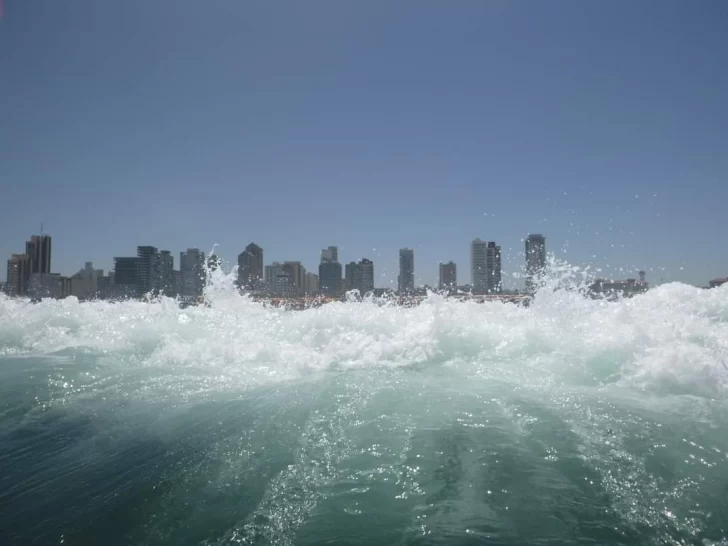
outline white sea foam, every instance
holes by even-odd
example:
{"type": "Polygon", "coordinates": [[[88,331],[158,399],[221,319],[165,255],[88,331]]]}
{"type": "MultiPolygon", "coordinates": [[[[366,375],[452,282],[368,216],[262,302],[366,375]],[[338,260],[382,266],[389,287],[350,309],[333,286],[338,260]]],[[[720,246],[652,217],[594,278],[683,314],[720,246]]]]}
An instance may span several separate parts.
{"type": "Polygon", "coordinates": [[[404,308],[377,301],[334,303],[303,311],[274,310],[236,293],[232,275],[212,271],[206,305],[181,309],[174,300],[79,303],[75,298],[37,303],[0,297],[0,452],[7,492],[0,495],[16,513],[0,514],[0,529],[11,527],[28,542],[57,543],[62,535],[75,543],[107,531],[106,509],[113,510],[119,544],[319,544],[364,535],[371,544],[414,544],[424,535],[442,543],[498,542],[512,544],[545,542],[651,544],[723,543],[725,534],[728,396],[728,286],[707,291],[679,284],[664,285],[630,299],[608,302],[585,297],[586,272],[558,265],[528,307],[505,303],[458,302],[433,294],[417,307],[404,308]],[[116,518],[116,510],[126,505],[139,519],[116,518]],[[52,506],[44,523],[34,521],[39,506],[52,506]]]}
{"type": "Polygon", "coordinates": [[[334,303],[303,311],[273,310],[236,293],[231,277],[219,273],[207,290],[209,305],[181,309],[174,300],[164,298],[155,302],[79,302],[74,298],[36,303],[0,297],[0,351],[6,354],[57,354],[67,350],[82,350],[116,357],[117,365],[132,361],[135,365],[204,368],[256,383],[296,378],[312,373],[353,368],[442,365],[467,373],[480,373],[526,381],[624,385],[636,389],[690,393],[706,397],[723,396],[728,385],[728,286],[708,291],[676,283],[661,286],[637,297],[614,302],[589,299],[579,289],[559,289],[565,276],[553,277],[537,295],[530,308],[496,302],[481,304],[453,301],[434,294],[421,305],[409,309],[375,302],[334,303]]]}

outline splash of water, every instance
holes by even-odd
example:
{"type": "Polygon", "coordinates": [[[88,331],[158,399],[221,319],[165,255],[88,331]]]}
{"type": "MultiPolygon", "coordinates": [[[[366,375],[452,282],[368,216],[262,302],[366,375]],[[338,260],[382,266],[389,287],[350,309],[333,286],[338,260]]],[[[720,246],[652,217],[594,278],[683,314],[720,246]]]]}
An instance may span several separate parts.
{"type": "Polygon", "coordinates": [[[632,298],[610,303],[585,297],[588,272],[556,264],[529,306],[454,301],[432,293],[419,307],[402,308],[367,297],[298,312],[268,308],[236,293],[233,274],[211,271],[203,306],[180,308],[174,300],[79,303],[75,298],[37,303],[0,297],[0,458],[7,473],[0,529],[10,529],[15,542],[54,542],[62,535],[83,543],[106,526],[116,529],[106,543],[174,544],[316,544],[331,540],[344,544],[360,535],[370,543],[481,543],[489,540],[515,544],[541,540],[688,544],[726,541],[728,500],[728,286],[708,291],[680,284],[664,285],[632,298]],[[43,519],[34,515],[41,505],[50,510],[43,519]]]}

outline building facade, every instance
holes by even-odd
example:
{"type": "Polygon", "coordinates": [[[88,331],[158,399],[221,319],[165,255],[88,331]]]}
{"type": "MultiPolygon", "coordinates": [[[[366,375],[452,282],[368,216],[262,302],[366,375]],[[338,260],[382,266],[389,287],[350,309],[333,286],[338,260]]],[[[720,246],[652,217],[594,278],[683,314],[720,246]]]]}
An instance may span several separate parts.
{"type": "Polygon", "coordinates": [[[414,252],[412,249],[404,248],[399,250],[399,265],[398,290],[401,294],[414,292],[415,287],[414,272],[414,252]]]}
{"type": "Polygon", "coordinates": [[[31,255],[27,254],[12,254],[10,259],[7,261],[6,292],[8,296],[22,296],[27,294],[29,287],[32,263],[31,255]]]}
{"type": "Polygon", "coordinates": [[[362,296],[374,291],[374,266],[372,261],[364,257],[359,263],[360,277],[360,292],[362,296]]]}
{"type": "Polygon", "coordinates": [[[300,261],[287,261],[282,264],[282,270],[290,277],[293,288],[293,295],[298,296],[303,296],[305,293],[305,277],[306,271],[300,261]]]}
{"type": "Polygon", "coordinates": [[[471,280],[472,292],[479,295],[500,293],[502,289],[501,248],[493,241],[488,242],[480,239],[475,239],[471,244],[471,280]]]}
{"type": "Polygon", "coordinates": [[[439,290],[455,291],[457,287],[457,271],[456,264],[451,261],[447,263],[439,263],[439,290]]]}
{"type": "Polygon", "coordinates": [[[319,266],[319,293],[331,297],[337,297],[341,295],[344,287],[342,279],[342,267],[338,260],[338,247],[334,246],[330,246],[321,251],[321,260],[319,266]]]}
{"type": "Polygon", "coordinates": [[[355,289],[360,291],[361,283],[361,273],[360,268],[358,263],[353,261],[345,265],[344,270],[344,288],[346,291],[355,289]]]}
{"type": "Polygon", "coordinates": [[[321,263],[328,262],[338,262],[338,247],[334,246],[329,246],[328,248],[321,251],[321,263]]]}
{"type": "Polygon", "coordinates": [[[185,251],[180,253],[180,281],[179,292],[182,297],[187,298],[197,298],[203,294],[205,283],[205,254],[196,248],[189,248],[185,251]]]}
{"type": "Polygon", "coordinates": [[[527,292],[532,292],[535,288],[535,284],[539,276],[543,274],[546,264],[546,256],[545,237],[540,234],[529,234],[525,241],[526,277],[526,288],[527,292]]]}
{"type": "Polygon", "coordinates": [[[30,258],[30,273],[40,273],[49,274],[51,271],[51,237],[48,235],[32,235],[30,241],[26,241],[26,253],[30,258]]]}
{"type": "Polygon", "coordinates": [[[477,238],[471,242],[471,285],[473,294],[486,294],[488,290],[487,257],[487,242],[477,238]]]}
{"type": "Polygon", "coordinates": [[[94,268],[92,262],[86,262],[84,268],[71,277],[71,294],[81,300],[90,299],[96,296],[98,291],[98,278],[103,275],[103,270],[98,270],[94,268]]]}
{"type": "Polygon", "coordinates": [[[112,297],[136,297],[140,295],[139,270],[137,257],[114,257],[114,263],[113,282],[109,291],[112,297]]]}
{"type": "Polygon", "coordinates": [[[319,293],[332,297],[337,297],[341,295],[342,291],[342,265],[336,261],[329,261],[323,262],[319,265],[319,293]]]}
{"type": "Polygon", "coordinates": [[[159,285],[157,288],[160,293],[168,297],[176,297],[177,293],[175,287],[174,258],[169,250],[162,250],[159,255],[159,266],[160,270],[159,275],[159,285]]]}
{"type": "Polygon", "coordinates": [[[157,293],[161,285],[161,279],[160,256],[157,248],[152,246],[137,246],[137,263],[138,271],[137,276],[140,295],[152,294],[157,293]]]}
{"type": "Polygon", "coordinates": [[[263,249],[254,243],[250,243],[242,253],[238,257],[238,286],[244,290],[254,290],[259,286],[264,277],[263,249]]]}
{"type": "Polygon", "coordinates": [[[487,244],[486,257],[487,287],[487,294],[496,294],[501,293],[502,289],[501,248],[492,241],[487,244]]]}
{"type": "Polygon", "coordinates": [[[59,274],[43,273],[35,273],[30,275],[30,281],[28,294],[31,299],[38,300],[45,298],[62,299],[70,295],[74,295],[72,291],[73,280],[59,274]]]}
{"type": "Polygon", "coordinates": [[[310,296],[318,294],[319,290],[319,279],[318,275],[312,272],[307,272],[305,277],[306,291],[306,295],[310,296]]]}

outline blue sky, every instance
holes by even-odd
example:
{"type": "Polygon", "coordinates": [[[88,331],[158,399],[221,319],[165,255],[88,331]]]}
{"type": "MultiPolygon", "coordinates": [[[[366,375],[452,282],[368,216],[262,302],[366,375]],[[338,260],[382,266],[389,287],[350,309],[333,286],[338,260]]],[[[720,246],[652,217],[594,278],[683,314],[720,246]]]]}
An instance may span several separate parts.
{"type": "Polygon", "coordinates": [[[301,260],[309,270],[317,267],[320,247],[339,245],[341,261],[373,258],[378,287],[396,281],[398,247],[414,247],[417,282],[435,282],[438,261],[456,260],[460,282],[469,280],[469,242],[476,237],[499,242],[504,252],[504,279],[522,268],[524,234],[545,233],[548,250],[576,265],[591,265],[619,278],[642,266],[650,278],[700,283],[728,273],[728,253],[724,247],[728,200],[728,4],[721,1],[442,1],[316,0],[309,2],[155,0],[6,0],[0,27],[0,258],[24,249],[24,241],[44,223],[54,242],[53,270],[70,275],[88,260],[107,270],[117,255],[134,255],[136,245],[149,244],[172,250],[177,265],[180,250],[195,246],[208,250],[217,242],[220,255],[231,262],[250,240],[264,247],[266,260],[301,260]]]}

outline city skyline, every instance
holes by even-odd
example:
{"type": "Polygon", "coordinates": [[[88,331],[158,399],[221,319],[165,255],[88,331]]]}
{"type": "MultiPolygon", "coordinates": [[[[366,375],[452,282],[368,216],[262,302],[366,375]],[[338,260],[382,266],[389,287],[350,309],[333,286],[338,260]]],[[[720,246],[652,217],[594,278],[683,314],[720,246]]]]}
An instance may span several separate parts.
{"type": "MultiPolygon", "coordinates": [[[[472,287],[474,293],[498,293],[502,291],[530,291],[532,287],[529,278],[538,275],[547,263],[546,238],[541,234],[530,234],[522,239],[526,247],[522,254],[524,261],[513,283],[503,282],[501,247],[495,242],[474,238],[470,244],[470,258],[468,264],[471,275],[469,279],[457,274],[457,261],[438,262],[437,279],[433,282],[417,282],[421,276],[415,266],[414,249],[400,247],[397,283],[377,284],[373,260],[364,257],[355,260],[339,261],[339,246],[330,246],[321,250],[319,268],[311,270],[298,260],[273,261],[265,264],[263,247],[254,242],[249,243],[238,256],[235,284],[243,290],[260,290],[262,280],[269,281],[278,275],[286,277],[280,281],[291,284],[290,294],[299,296],[311,292],[311,287],[321,288],[323,293],[336,294],[357,287],[364,294],[369,288],[388,289],[405,293],[424,286],[443,288],[443,275],[457,279],[457,286],[472,287]],[[402,285],[401,275],[404,270],[406,280],[402,285]],[[324,282],[319,281],[323,270],[324,282]],[[362,266],[365,277],[362,281],[362,266]]],[[[114,266],[107,270],[112,275],[120,275],[116,284],[138,284],[140,293],[155,291],[172,295],[169,288],[175,285],[180,292],[201,293],[200,273],[206,253],[194,247],[179,253],[179,267],[174,269],[174,255],[168,250],[146,245],[137,245],[137,257],[113,257],[114,266]],[[191,258],[194,265],[187,264],[190,253],[195,253],[191,258]],[[149,280],[157,274],[157,281],[149,280]]],[[[32,235],[26,243],[26,253],[12,252],[9,258],[6,279],[10,278],[11,263],[18,272],[50,274],[51,235],[32,235]]],[[[644,278],[647,273],[643,268],[620,270],[621,276],[607,276],[596,270],[592,272],[594,278],[617,280],[644,278]]],[[[223,267],[226,274],[231,273],[236,265],[221,259],[218,253],[211,251],[207,262],[223,267]]],[[[72,276],[77,277],[92,268],[92,278],[101,277],[105,268],[92,267],[93,262],[85,261],[85,267],[72,276]]],[[[52,271],[54,275],[72,277],[66,273],[52,271]]],[[[653,284],[660,284],[665,279],[659,279],[653,284]]],[[[697,286],[706,286],[704,281],[697,286]]],[[[716,275],[713,279],[724,278],[716,275]]]]}
{"type": "Polygon", "coordinates": [[[651,279],[699,284],[728,271],[728,257],[721,249],[728,167],[722,144],[728,140],[728,35],[721,3],[671,4],[670,10],[655,1],[604,3],[589,8],[572,1],[561,6],[467,2],[452,6],[418,2],[292,5],[284,10],[262,3],[209,4],[202,11],[133,0],[133,9],[106,2],[89,6],[7,0],[0,35],[0,184],[0,257],[23,250],[14,245],[42,222],[54,234],[57,271],[72,275],[86,260],[106,269],[141,242],[177,250],[194,247],[209,253],[215,244],[225,263],[234,264],[243,244],[255,239],[267,251],[267,261],[300,260],[309,271],[318,267],[314,250],[327,240],[339,244],[344,261],[366,257],[377,263],[377,285],[397,285],[399,247],[410,246],[417,254],[416,284],[436,284],[438,262],[453,260],[467,277],[470,241],[475,237],[497,242],[502,251],[504,287],[523,264],[523,238],[529,231],[548,233],[550,252],[576,266],[590,266],[613,278],[644,267],[651,279]]]}
{"type": "MultiPolygon", "coordinates": [[[[439,267],[441,263],[453,262],[458,265],[458,284],[472,284],[472,240],[463,245],[452,246],[454,250],[460,248],[460,252],[442,252],[443,258],[432,264],[422,264],[414,269],[414,286],[439,286],[439,267]],[[460,261],[451,257],[460,254],[460,261]],[[461,252],[464,245],[467,249],[467,253],[461,252]]],[[[609,268],[604,268],[588,264],[573,263],[568,260],[568,253],[561,254],[550,246],[547,253],[576,267],[589,267],[594,276],[615,279],[636,277],[640,271],[646,271],[655,284],[675,281],[664,268],[645,268],[639,264],[619,265],[609,268]]],[[[399,272],[399,249],[395,250],[395,257],[384,257],[378,249],[373,248],[368,254],[351,256],[345,251],[345,261],[339,260],[343,271],[346,264],[352,261],[357,262],[363,258],[372,259],[377,265],[374,281],[375,287],[397,289],[399,272]]],[[[522,289],[526,288],[527,269],[526,252],[510,245],[505,252],[500,249],[503,245],[498,245],[501,254],[502,288],[507,290],[522,289]]],[[[240,256],[245,252],[246,246],[238,251],[223,252],[216,244],[207,249],[200,247],[190,247],[206,255],[216,254],[221,261],[226,271],[230,271],[234,265],[240,265],[240,256]]],[[[90,262],[104,271],[114,270],[114,257],[100,260],[82,260],[63,269],[54,266],[54,272],[66,276],[72,276],[82,264],[90,262]]],[[[266,251],[264,267],[276,262],[283,263],[291,260],[276,253],[266,251]],[[279,258],[267,259],[270,254],[279,258]]],[[[727,269],[717,270],[691,284],[698,286],[704,286],[708,279],[723,278],[727,269]]],[[[55,253],[55,262],[68,263],[61,252],[66,250],[67,246],[54,238],[54,245],[60,245],[55,253]]],[[[298,260],[308,272],[317,273],[318,263],[311,258],[298,260]]],[[[0,282],[6,282],[8,277],[3,267],[0,271],[0,282]]],[[[7,256],[24,253],[8,244],[11,249],[7,256]]],[[[517,241],[521,246],[527,243],[529,235],[525,235],[517,241]]],[[[340,253],[348,247],[340,245],[336,247],[340,253]]],[[[168,249],[167,245],[158,245],[157,249],[168,249]]],[[[317,253],[309,251],[297,253],[312,255],[317,253]]],[[[262,251],[262,244],[252,243],[262,251]]],[[[173,256],[180,256],[179,252],[171,251],[173,256]]],[[[346,276],[342,272],[342,280],[346,276]]]]}
{"type": "MultiPolygon", "coordinates": [[[[543,234],[529,234],[525,239],[524,286],[514,290],[502,285],[501,248],[495,241],[486,241],[476,238],[471,241],[471,282],[458,282],[457,263],[440,261],[437,285],[415,284],[415,262],[414,249],[399,248],[399,271],[397,287],[375,285],[375,263],[367,258],[342,264],[339,260],[339,247],[333,244],[321,250],[318,274],[307,270],[300,261],[273,262],[264,266],[264,249],[252,241],[238,256],[238,265],[227,269],[217,253],[207,255],[194,247],[180,253],[179,269],[175,269],[172,251],[147,245],[138,245],[136,256],[114,257],[114,268],[106,274],[88,261],[74,276],[65,276],[51,270],[51,235],[31,235],[25,245],[26,253],[12,253],[7,262],[7,281],[0,284],[0,291],[11,296],[29,296],[33,298],[75,296],[81,299],[140,297],[155,295],[196,299],[202,296],[208,272],[223,267],[223,273],[234,277],[233,281],[239,290],[255,296],[294,297],[321,295],[337,298],[352,290],[358,290],[361,295],[382,290],[405,295],[421,294],[422,289],[436,289],[476,295],[531,294],[535,291],[538,278],[548,270],[546,238],[543,234]]],[[[619,279],[592,274],[590,289],[595,293],[632,295],[649,289],[645,270],[639,270],[636,274],[619,279]]],[[[726,277],[717,277],[708,281],[708,289],[725,283],[726,277]]]]}

